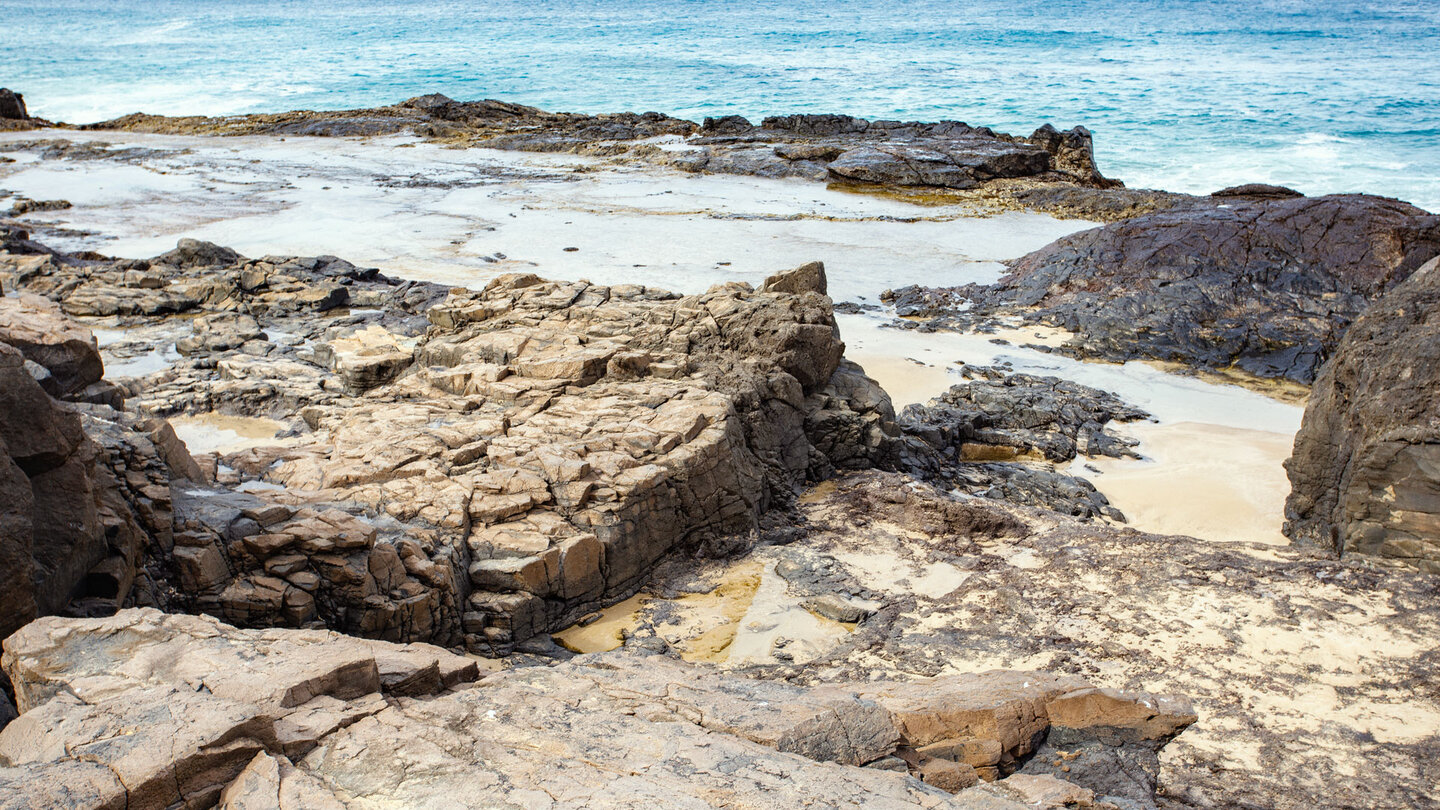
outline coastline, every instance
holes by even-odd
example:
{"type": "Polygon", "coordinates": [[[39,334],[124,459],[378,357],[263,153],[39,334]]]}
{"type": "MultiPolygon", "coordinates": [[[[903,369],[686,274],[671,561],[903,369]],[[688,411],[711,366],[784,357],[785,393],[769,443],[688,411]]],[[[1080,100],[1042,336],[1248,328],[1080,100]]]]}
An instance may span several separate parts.
{"type": "MultiPolygon", "coordinates": [[[[75,208],[27,215],[26,221],[98,224],[117,254],[142,255],[170,247],[175,234],[207,238],[249,253],[340,253],[416,280],[475,287],[504,272],[531,271],[553,278],[584,278],[600,283],[645,283],[689,293],[733,278],[757,282],[767,269],[827,257],[833,299],[875,305],[884,289],[911,282],[953,284],[958,271],[965,280],[993,281],[1007,260],[1094,223],[1018,211],[977,217],[967,203],[915,207],[902,195],[855,194],[805,181],[689,173],[593,156],[467,149],[458,152],[420,140],[394,137],[320,138],[243,135],[227,137],[55,132],[79,143],[115,142],[82,161],[54,158],[0,166],[0,186],[33,195],[43,188],[61,188],[75,208]],[[383,230],[354,224],[358,211],[390,224],[383,230]],[[204,201],[223,194],[219,207],[204,201]]],[[[884,310],[838,316],[853,357],[889,390],[896,408],[925,401],[960,381],[957,364],[1014,363],[1016,370],[1073,377],[1140,402],[1167,422],[1194,421],[1294,434],[1299,410],[1266,407],[1256,400],[1208,384],[1187,372],[1156,375],[1135,366],[1076,361],[1023,348],[1027,342],[1055,346],[1063,334],[1027,326],[1012,333],[922,334],[886,328],[884,310]]],[[[56,246],[91,246],[94,238],[81,235],[56,246]]],[[[0,145],[29,138],[9,134],[0,145]]]]}
{"type": "MultiPolygon", "coordinates": [[[[1343,786],[1350,804],[1417,795],[1440,736],[1440,711],[1427,695],[1397,700],[1399,685],[1434,678],[1419,640],[1440,626],[1425,577],[1289,545],[1278,533],[1287,483],[1279,467],[1302,416],[1293,398],[1143,361],[1097,363],[1052,352],[1067,335],[1021,324],[996,333],[901,327],[880,294],[903,283],[994,285],[1011,262],[1100,223],[1028,211],[976,216],[967,204],[913,206],[901,195],[855,194],[812,179],[698,171],[615,155],[449,148],[414,136],[168,135],[45,132],[0,168],[0,185],[28,194],[63,189],[69,204],[14,217],[66,253],[6,256],[0,268],[96,328],[106,366],[135,372],[68,397],[114,458],[148,458],[137,513],[177,517],[176,571],[160,606],[218,614],[235,624],[327,629],[503,656],[505,672],[479,689],[391,668],[435,687],[390,713],[444,708],[422,735],[466,715],[483,730],[488,691],[611,665],[575,654],[618,648],[615,660],[691,667],[643,688],[667,691],[700,672],[819,690],[889,678],[911,684],[1005,668],[1082,675],[1099,689],[1193,694],[1203,724],[1175,737],[1193,718],[1136,743],[1076,743],[1142,769],[1137,801],[1155,801],[1155,787],[1210,804],[1230,798],[1300,808],[1332,794],[1313,775],[1340,763],[1378,776],[1343,786]],[[952,434],[903,411],[959,384],[968,366],[1038,395],[1011,411],[1043,440],[1074,441],[1075,459],[1052,461],[1018,429],[1000,436],[971,411],[952,434]],[[1128,527],[1003,494],[1002,478],[967,489],[961,471],[995,462],[1040,478],[1036,491],[1068,498],[1086,477],[1132,519],[1128,527]],[[1072,382],[1151,415],[1126,427],[1081,413],[1072,382]],[[984,464],[967,465],[966,444],[979,435],[984,464]]],[[[970,765],[942,757],[884,763],[929,791],[926,762],[965,764],[979,780],[1070,774],[1059,733],[1042,757],[1007,741],[970,765]]],[[[370,719],[319,734],[318,749],[369,733],[370,719]]],[[[0,153],[34,135],[0,135],[0,153]]],[[[1089,779],[1097,766],[1085,759],[1070,778],[1089,779]]],[[[1079,187],[1092,200],[1117,190],[1079,187]]]]}

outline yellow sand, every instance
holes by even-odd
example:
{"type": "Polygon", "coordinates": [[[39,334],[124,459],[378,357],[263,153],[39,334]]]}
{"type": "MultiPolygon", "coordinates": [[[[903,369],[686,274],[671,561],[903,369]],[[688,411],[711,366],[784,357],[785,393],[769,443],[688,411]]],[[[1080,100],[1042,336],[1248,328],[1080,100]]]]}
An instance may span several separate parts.
{"type": "Polygon", "coordinates": [[[875,380],[891,398],[894,407],[898,411],[908,404],[923,404],[963,380],[953,372],[954,364],[925,364],[900,356],[860,351],[847,352],[846,357],[860,365],[868,376],[875,380]]]}
{"type": "Polygon", "coordinates": [[[757,560],[738,565],[726,572],[720,584],[710,593],[688,594],[675,601],[690,616],[689,620],[683,620],[673,628],[685,635],[699,623],[720,622],[691,637],[678,639],[675,644],[685,661],[723,662],[729,658],[731,645],[760,585],[763,566],[757,560]]]}

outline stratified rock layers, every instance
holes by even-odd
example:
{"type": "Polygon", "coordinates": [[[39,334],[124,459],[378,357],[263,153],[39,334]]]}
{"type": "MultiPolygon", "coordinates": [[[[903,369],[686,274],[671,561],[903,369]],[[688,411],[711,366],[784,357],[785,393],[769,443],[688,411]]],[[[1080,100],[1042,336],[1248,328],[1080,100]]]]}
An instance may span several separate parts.
{"type": "Polygon", "coordinates": [[[759,291],[738,282],[689,297],[640,287],[549,282],[530,275],[503,276],[477,292],[396,281],[332,257],[244,259],[226,248],[184,239],[177,249],[148,261],[103,261],[51,255],[7,261],[8,284],[51,297],[72,314],[117,317],[166,329],[182,358],[165,371],[123,382],[129,408],[162,416],[217,411],[290,420],[289,438],[197,464],[182,452],[164,458],[188,483],[172,492],[175,532],[149,549],[168,588],[151,604],[213,614],[243,626],[320,626],[391,640],[425,640],[497,654],[634,592],[659,560],[679,548],[722,551],[744,544],[767,508],[788,503],[799,484],[866,461],[887,437],[889,402],[875,384],[846,365],[819,263],[772,277],[759,291]],[[215,487],[208,480],[223,468],[243,489],[215,487]],[[352,317],[345,305],[370,307],[368,316],[352,317]],[[197,314],[192,320],[165,321],[173,313],[197,314]],[[275,342],[282,332],[309,337],[275,342]]]}
{"type": "Polygon", "coordinates": [[[1433,260],[1369,308],[1351,328],[1315,384],[1290,461],[1286,465],[1293,488],[1286,506],[1286,533],[1297,543],[1409,564],[1432,573],[1440,573],[1440,401],[1436,395],[1440,388],[1440,260],[1433,260]]]}
{"type": "Polygon", "coordinates": [[[170,540],[171,474],[164,459],[175,435],[164,424],[119,413],[105,405],[62,403],[51,395],[83,396],[100,384],[101,360],[89,332],[62,318],[46,301],[32,297],[0,299],[0,638],[36,616],[66,610],[112,612],[138,591],[141,599],[150,599],[152,588],[141,569],[150,553],[170,540]]]}

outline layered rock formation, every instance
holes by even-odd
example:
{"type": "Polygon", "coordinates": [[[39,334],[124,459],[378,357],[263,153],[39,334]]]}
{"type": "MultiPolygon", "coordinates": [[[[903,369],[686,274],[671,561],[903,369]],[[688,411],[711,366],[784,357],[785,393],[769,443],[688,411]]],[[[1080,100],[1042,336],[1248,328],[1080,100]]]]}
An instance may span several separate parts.
{"type": "Polygon", "coordinates": [[[1440,405],[1435,396],[1440,387],[1440,260],[1433,260],[1375,303],[1353,325],[1316,381],[1287,469],[1293,488],[1286,505],[1286,532],[1295,542],[1336,552],[1407,564],[1440,574],[1440,405]]]}
{"type": "Polygon", "coordinates": [[[737,115],[705,120],[702,125],[652,112],[593,115],[548,112],[532,107],[492,100],[460,102],[432,94],[377,109],[324,112],[309,111],[216,118],[174,118],[137,114],[85,127],[174,134],[375,135],[404,132],[471,146],[529,151],[572,152],[659,163],[687,171],[831,180],[889,187],[919,187],[968,190],[996,181],[1020,180],[1101,189],[1120,185],[1101,176],[1094,162],[1091,134],[1081,126],[1062,132],[1047,123],[1025,139],[954,121],[931,123],[865,120],[843,115],[798,115],[767,117],[758,126],[737,115]]]}
{"type": "MultiPolygon", "coordinates": [[[[981,775],[998,780],[1053,737],[1092,754],[1155,751],[1196,719],[1184,700],[1095,689],[1078,679],[1019,672],[806,688],[728,676],[659,655],[612,654],[554,667],[511,670],[479,681],[476,663],[427,645],[394,645],[311,631],[242,631],[206,618],[127,611],[105,620],[40,620],[5,641],[4,663],[23,713],[0,733],[0,807],[107,808],[477,806],[613,807],[665,806],[788,807],[817,800],[829,806],[946,808],[1115,807],[1087,783],[1088,756],[1075,756],[1063,779],[1027,774],[976,787],[981,775]]],[[[1128,806],[1152,797],[1119,795],[1128,806]]]]}
{"type": "Polygon", "coordinates": [[[925,319],[932,328],[972,328],[1000,318],[1016,317],[1066,328],[1076,336],[1063,350],[1078,356],[1120,360],[1141,358],[1178,362],[1205,369],[1236,368],[1251,375],[1310,383],[1351,322],[1371,302],[1440,251],[1440,218],[1399,201],[1358,195],[1299,198],[1256,194],[1213,198],[1213,202],[1137,217],[1067,237],[1011,263],[1009,274],[995,284],[939,289],[907,288],[886,294],[900,314],[925,319]]]}
{"type": "Polygon", "coordinates": [[[909,445],[904,463],[881,465],[918,474],[932,480],[942,480],[964,492],[993,499],[1043,507],[1084,519],[1102,516],[1123,522],[1124,516],[1087,479],[1056,470],[1052,465],[1082,456],[1141,457],[1132,449],[1137,442],[1120,437],[1105,427],[1110,423],[1145,419],[1150,415],[1103,391],[1058,378],[1008,372],[1004,368],[964,366],[961,374],[971,380],[957,385],[923,405],[908,405],[897,420],[899,428],[934,451],[934,455],[918,453],[909,445]]]}
{"type": "Polygon", "coordinates": [[[873,382],[840,363],[842,351],[818,263],[772,278],[759,290],[733,283],[689,298],[644,288],[548,282],[532,276],[504,276],[477,293],[398,281],[330,257],[245,259],[222,247],[184,240],[176,250],[147,261],[105,261],[53,255],[8,260],[5,283],[55,298],[70,315],[117,317],[158,330],[143,350],[154,355],[173,340],[181,361],[140,379],[123,380],[131,409],[160,416],[219,412],[287,419],[290,435],[282,441],[202,462],[175,459],[190,483],[174,495],[175,547],[158,551],[171,567],[171,608],[208,612],[247,626],[325,626],[374,637],[433,641],[497,653],[633,592],[656,562],[675,550],[742,546],[768,508],[789,503],[797,486],[845,465],[868,464],[874,447],[889,440],[889,403],[873,382]],[[211,486],[189,467],[217,472],[224,489],[211,486]]]}

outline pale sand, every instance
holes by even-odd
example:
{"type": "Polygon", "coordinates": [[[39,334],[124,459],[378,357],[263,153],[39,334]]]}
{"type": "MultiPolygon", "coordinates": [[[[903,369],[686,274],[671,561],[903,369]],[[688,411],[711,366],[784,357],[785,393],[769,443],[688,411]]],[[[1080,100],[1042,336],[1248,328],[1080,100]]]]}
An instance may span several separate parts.
{"type": "Polygon", "coordinates": [[[1254,542],[1281,545],[1289,543],[1281,532],[1284,504],[1291,487],[1282,464],[1291,454],[1294,435],[1192,422],[1168,424],[1136,423],[1120,426],[1118,431],[1142,441],[1138,449],[1147,459],[1078,458],[1071,466],[1071,472],[1088,478],[1126,516],[1130,527],[1154,533],[1188,535],[1212,540],[1254,542]],[[1100,475],[1084,468],[1088,465],[1101,470],[1100,475]]]}
{"type": "Polygon", "coordinates": [[[847,350],[846,357],[860,365],[868,376],[875,380],[890,397],[897,413],[907,405],[927,402],[963,380],[958,373],[958,367],[948,363],[928,363],[915,358],[866,352],[862,350],[847,350]]]}

